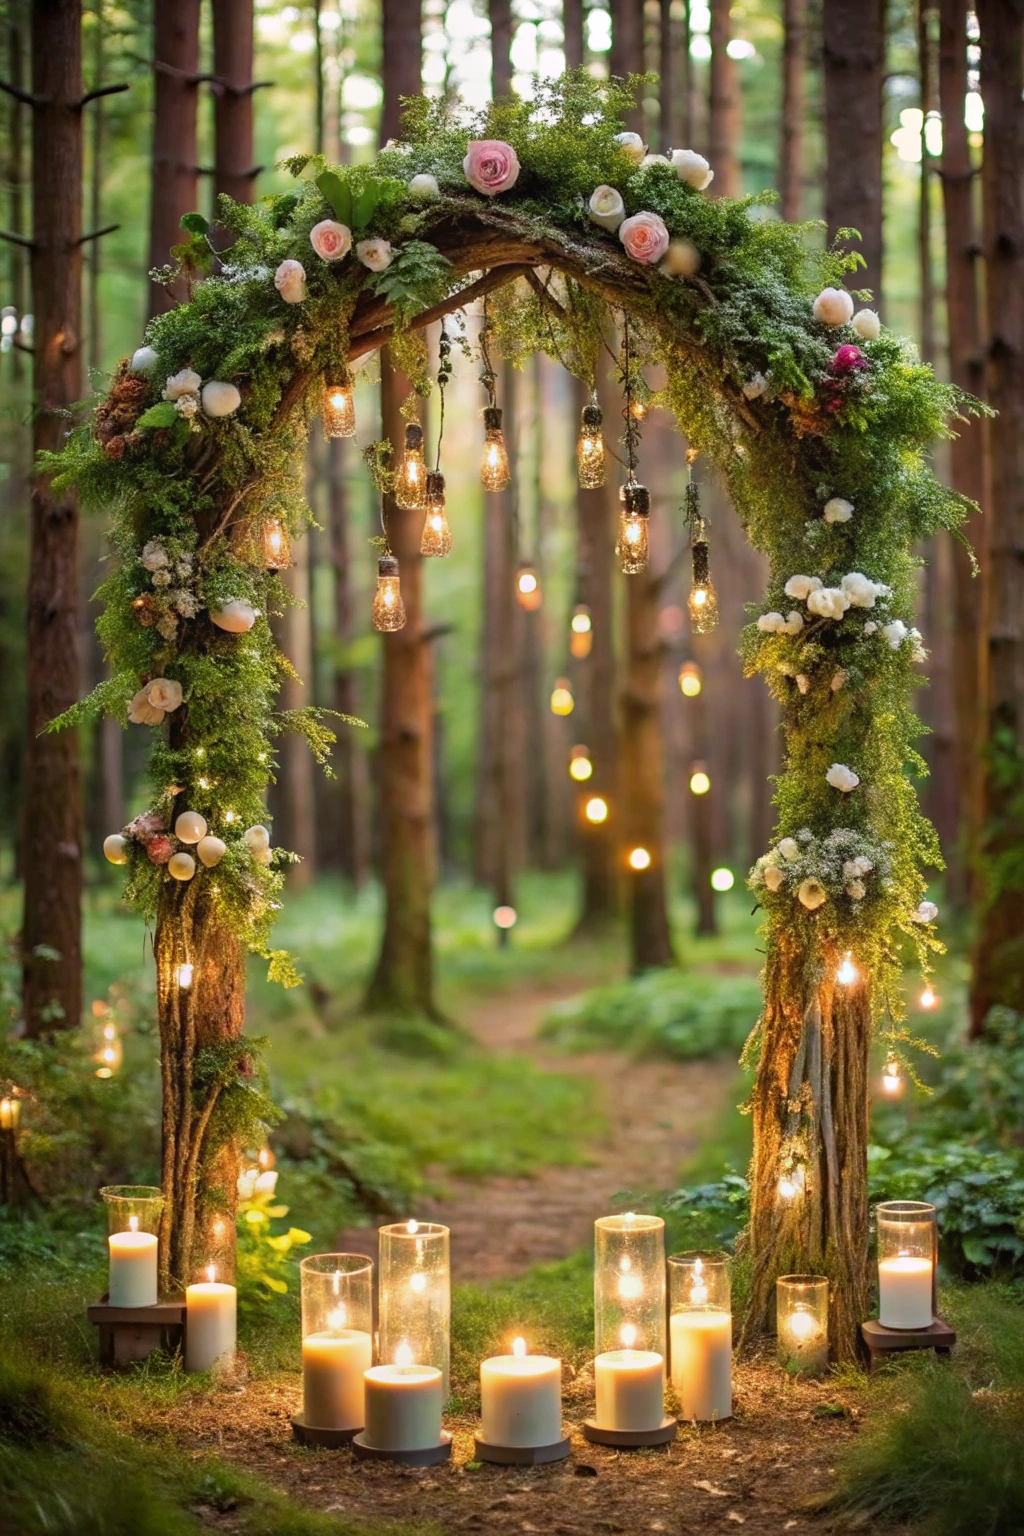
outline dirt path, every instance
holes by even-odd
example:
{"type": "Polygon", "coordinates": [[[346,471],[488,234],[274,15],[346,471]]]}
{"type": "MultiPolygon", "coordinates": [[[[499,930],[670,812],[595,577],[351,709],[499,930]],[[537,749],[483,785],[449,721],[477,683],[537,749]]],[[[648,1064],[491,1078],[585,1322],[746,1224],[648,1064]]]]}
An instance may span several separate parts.
{"type": "MultiPolygon", "coordinates": [[[[519,1274],[535,1263],[565,1258],[590,1242],[595,1216],[608,1209],[613,1196],[629,1191],[640,1206],[644,1199],[672,1188],[685,1162],[694,1154],[702,1135],[727,1104],[737,1078],[731,1058],[686,1063],[630,1059],[617,1052],[567,1055],[537,1040],[537,1030],[551,1005],[579,989],[565,988],[508,992],[473,1008],[465,1022],[483,1046],[500,1053],[528,1055],[541,1066],[590,1078],[609,1125],[606,1137],[590,1149],[584,1166],[542,1167],[531,1177],[494,1177],[482,1181],[439,1176],[445,1187],[443,1197],[421,1203],[422,1215],[451,1226],[453,1277],[458,1281],[486,1281],[519,1274]]],[[[376,1230],[344,1232],[344,1247],[376,1256],[376,1230]]]]}

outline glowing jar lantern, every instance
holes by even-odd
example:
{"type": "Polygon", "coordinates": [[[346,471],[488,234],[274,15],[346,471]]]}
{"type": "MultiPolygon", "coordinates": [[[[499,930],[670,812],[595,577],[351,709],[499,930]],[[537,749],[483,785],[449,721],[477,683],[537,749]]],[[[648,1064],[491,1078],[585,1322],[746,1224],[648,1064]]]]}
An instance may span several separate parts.
{"type": "Polygon", "coordinates": [[[903,1085],[898,1063],[890,1059],[886,1064],[882,1076],[883,1089],[890,1094],[897,1094],[903,1085]]]}
{"type": "Polygon", "coordinates": [[[626,574],[638,574],[647,569],[649,558],[649,534],[650,496],[647,487],[632,481],[620,488],[619,496],[621,504],[616,549],[622,571],[626,574]]]}
{"type": "Polygon", "coordinates": [[[405,510],[416,510],[426,507],[426,469],[423,446],[423,429],[419,424],[410,422],[405,426],[405,442],[403,458],[396,477],[395,490],[396,505],[405,510]]]}
{"type": "Polygon", "coordinates": [[[645,1437],[630,1443],[658,1443],[675,1435],[675,1421],[665,1419],[663,1404],[666,1348],[666,1301],[664,1223],[658,1216],[630,1213],[599,1218],[595,1223],[595,1417],[584,1426],[586,1437],[600,1441],[603,1437],[624,1435],[645,1437]]]}
{"type": "Polygon", "coordinates": [[[162,1190],[152,1186],[106,1186],[99,1192],[107,1207],[109,1268],[108,1303],[120,1307],[143,1307],[155,1305],[158,1299],[158,1225],[164,1201],[162,1190]]]}
{"type": "Polygon", "coordinates": [[[452,536],[446,513],[445,477],[440,472],[431,472],[427,474],[425,519],[421,537],[420,552],[424,557],[443,558],[448,556],[452,547],[452,536]]]}
{"type": "Polygon", "coordinates": [[[347,375],[341,379],[325,382],[322,412],[324,434],[327,439],[353,437],[356,431],[353,384],[347,375]]]}
{"type": "Polygon", "coordinates": [[[693,1252],[669,1257],[671,1379],[681,1404],[682,1419],[712,1422],[732,1416],[732,1350],[731,1267],[728,1255],[720,1252],[693,1252]]]}
{"type": "Polygon", "coordinates": [[[539,576],[535,568],[530,563],[523,563],[518,569],[516,579],[516,596],[519,604],[526,612],[535,612],[540,608],[542,601],[542,594],[539,576]]]}
{"type": "Polygon", "coordinates": [[[650,869],[652,865],[652,855],[646,847],[640,846],[635,846],[628,852],[627,861],[630,869],[636,873],[641,873],[650,869]]]}
{"type": "Polygon", "coordinates": [[[0,1131],[13,1133],[17,1131],[20,1121],[21,1101],[13,1092],[0,1099],[0,1131]]]}
{"type": "Polygon", "coordinates": [[[577,444],[577,466],[579,486],[584,489],[595,489],[605,485],[605,450],[602,432],[603,415],[595,400],[583,408],[577,444]]]}
{"type": "Polygon", "coordinates": [[[481,483],[488,492],[499,492],[507,489],[511,482],[511,473],[502,428],[502,410],[496,406],[489,406],[484,409],[485,440],[480,473],[481,483]]]}
{"type": "Polygon", "coordinates": [[[341,1253],[309,1256],[300,1263],[302,1325],[303,1407],[301,1428],[355,1433],[365,1426],[364,1374],[373,1364],[372,1262],[363,1255],[341,1253]]]}
{"type": "Polygon", "coordinates": [[[550,709],[553,714],[560,717],[566,717],[572,713],[574,708],[574,700],[568,679],[563,677],[557,679],[550,698],[550,709]]]}
{"type": "Polygon", "coordinates": [[[263,526],[263,563],[268,572],[275,573],[291,566],[291,549],[289,535],[282,522],[276,519],[272,519],[263,526]]]}
{"type": "Polygon", "coordinates": [[[697,517],[693,524],[693,536],[691,548],[692,570],[692,585],[688,600],[688,605],[691,627],[694,633],[701,634],[709,632],[717,626],[719,616],[717,594],[710,576],[709,546],[706,536],[706,525],[703,518],[697,517]]]}
{"type": "Polygon", "coordinates": [[[577,783],[587,782],[593,775],[593,763],[587,747],[581,744],[576,744],[571,750],[569,764],[570,777],[577,783]]]}
{"type": "Polygon", "coordinates": [[[579,604],[574,609],[570,622],[570,652],[574,659],[585,659],[591,652],[593,640],[593,626],[589,608],[584,604],[579,604]]]}
{"type": "Polygon", "coordinates": [[[925,1202],[896,1201],[879,1204],[876,1209],[879,1293],[879,1322],[886,1328],[916,1330],[930,1327],[935,1315],[935,1275],[937,1256],[937,1227],[935,1206],[925,1202]]]}
{"type": "Polygon", "coordinates": [[[382,1226],[379,1230],[379,1356],[383,1362],[395,1362],[396,1352],[403,1344],[411,1350],[411,1360],[422,1366],[434,1367],[442,1373],[445,1398],[448,1392],[450,1344],[450,1274],[449,1229],[442,1224],[412,1220],[382,1226]]]}
{"type": "Polygon", "coordinates": [[[788,1372],[811,1376],[823,1374],[828,1365],[828,1278],[804,1273],[779,1277],[776,1284],[776,1311],[777,1355],[779,1362],[788,1372]]]}
{"type": "Polygon", "coordinates": [[[385,555],[378,558],[378,582],[372,608],[372,622],[375,629],[385,633],[401,630],[406,622],[406,613],[401,593],[399,563],[395,556],[385,555]]]}
{"type": "Polygon", "coordinates": [[[678,676],[679,689],[686,698],[695,698],[701,693],[702,687],[701,669],[695,661],[687,661],[682,664],[678,676]]]}

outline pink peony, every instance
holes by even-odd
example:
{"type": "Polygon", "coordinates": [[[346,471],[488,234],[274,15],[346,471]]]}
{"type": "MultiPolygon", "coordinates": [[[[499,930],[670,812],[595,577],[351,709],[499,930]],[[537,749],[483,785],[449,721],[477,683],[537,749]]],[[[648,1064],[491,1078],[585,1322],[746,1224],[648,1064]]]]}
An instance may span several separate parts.
{"type": "Polygon", "coordinates": [[[469,142],[463,164],[464,175],[472,187],[483,195],[494,196],[510,189],[516,184],[521,169],[515,150],[507,143],[497,140],[477,140],[469,142]]]}
{"type": "Polygon", "coordinates": [[[868,366],[868,360],[858,346],[854,344],[845,344],[838,348],[832,360],[831,367],[833,373],[838,375],[850,373],[868,366]]]}
{"type": "Polygon", "coordinates": [[[352,245],[352,237],[348,226],[334,220],[327,219],[316,224],[310,231],[310,240],[316,254],[326,261],[331,262],[341,259],[347,255],[352,245]]]}
{"type": "Polygon", "coordinates": [[[656,264],[665,255],[669,245],[669,235],[666,225],[660,216],[651,212],[642,211],[626,219],[621,225],[618,232],[627,254],[634,260],[647,264],[656,264]]]}

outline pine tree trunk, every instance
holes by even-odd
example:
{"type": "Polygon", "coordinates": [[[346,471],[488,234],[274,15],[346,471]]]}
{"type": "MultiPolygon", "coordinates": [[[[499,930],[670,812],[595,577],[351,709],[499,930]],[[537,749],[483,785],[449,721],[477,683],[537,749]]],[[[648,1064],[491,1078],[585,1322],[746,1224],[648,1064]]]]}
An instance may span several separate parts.
{"type": "Polygon", "coordinates": [[[732,34],[729,0],[710,0],[711,20],[710,34],[711,52],[709,71],[709,140],[708,157],[716,176],[711,189],[718,196],[739,197],[742,191],[740,156],[742,106],[736,62],[729,55],[727,50],[732,34]]]}
{"type": "MultiPolygon", "coordinates": [[[[278,841],[303,860],[289,869],[288,882],[291,890],[304,888],[316,877],[317,860],[315,763],[306,741],[296,732],[287,732],[280,742],[280,772],[276,798],[279,820],[278,841]]],[[[283,678],[279,705],[286,710],[302,709],[312,704],[313,653],[310,602],[310,538],[305,535],[293,544],[291,565],[283,575],[284,583],[296,601],[275,624],[281,635],[280,646],[296,675],[283,678]]]]}
{"type": "MultiPolygon", "coordinates": [[[[964,101],[967,91],[967,0],[940,0],[938,81],[943,130],[941,173],[945,225],[946,301],[950,378],[959,386],[978,397],[984,394],[984,358],[980,335],[979,256],[974,176],[964,116],[964,101]]],[[[975,576],[970,557],[960,540],[951,538],[954,585],[952,632],[953,689],[955,714],[954,757],[959,846],[953,850],[949,881],[951,898],[963,909],[976,882],[978,785],[981,762],[982,725],[980,679],[982,583],[975,576]]],[[[978,504],[985,504],[985,424],[979,421],[964,421],[949,448],[952,486],[978,504]]],[[[976,513],[964,530],[980,556],[984,557],[985,524],[976,513]]]]}
{"type": "Polygon", "coordinates": [[[512,11],[511,0],[489,0],[488,9],[491,38],[491,89],[492,99],[497,100],[507,96],[511,90],[512,74],[510,51],[512,40],[512,11]]]}
{"type": "Polygon", "coordinates": [[[419,94],[421,85],[422,16],[420,0],[383,0],[381,13],[382,25],[382,50],[384,95],[379,133],[381,146],[391,139],[401,138],[401,97],[419,94]]]}
{"type": "Polygon", "coordinates": [[[1019,851],[1024,843],[1024,605],[1021,601],[1021,572],[1024,567],[1024,195],[1020,174],[1024,144],[1024,4],[1019,0],[981,0],[976,10],[981,31],[981,87],[986,109],[984,154],[982,171],[988,336],[988,401],[997,413],[989,428],[991,472],[982,687],[986,757],[981,792],[982,857],[986,890],[977,912],[971,996],[972,1029],[982,1031],[989,1008],[1000,1003],[1024,1011],[1024,878],[1019,851]]]}
{"type": "MultiPolygon", "coordinates": [[[[369,835],[369,791],[367,753],[359,737],[359,728],[340,725],[334,755],[337,784],[332,800],[337,806],[337,848],[342,871],[357,889],[367,878],[371,853],[369,835]]],[[[334,641],[343,654],[353,642],[354,622],[347,489],[344,477],[344,442],[335,438],[328,446],[328,511],[334,595],[334,641]]],[[[335,668],[333,707],[341,714],[359,716],[358,678],[354,669],[344,661],[335,668]]]]}
{"type": "Polygon", "coordinates": [[[216,195],[224,194],[241,203],[252,203],[258,169],[254,163],[253,117],[253,0],[212,0],[214,51],[214,182],[216,195]]]}
{"type": "Polygon", "coordinates": [[[881,303],[883,241],[882,154],[883,134],[882,107],[885,54],[885,0],[868,0],[863,4],[850,4],[848,0],[823,0],[823,51],[826,143],[825,216],[830,239],[840,227],[857,229],[862,239],[852,247],[863,255],[867,266],[854,275],[855,286],[871,288],[876,305],[881,303]]]}
{"type": "Polygon", "coordinates": [[[635,975],[653,967],[670,965],[674,959],[668,920],[666,885],[666,850],[664,832],[664,755],[661,710],[662,645],[658,630],[660,583],[649,570],[626,578],[626,672],[621,700],[621,759],[623,856],[627,859],[633,849],[645,849],[650,856],[649,867],[638,872],[630,868],[626,876],[630,892],[631,968],[635,975]]]}
{"type": "Polygon", "coordinates": [[[564,0],[562,10],[565,62],[567,71],[582,66],[584,58],[584,29],[582,0],[564,0]]]}
{"type": "MultiPolygon", "coordinates": [[[[643,70],[643,0],[611,0],[612,38],[609,59],[609,69],[612,76],[623,79],[630,74],[640,74],[643,70]]],[[[644,134],[643,108],[638,104],[626,116],[626,129],[644,134]]]]}
{"type": "MultiPolygon", "coordinates": [[[[81,1013],[81,916],[83,811],[77,731],[47,732],[47,725],[78,698],[80,611],[77,502],[72,492],[53,493],[48,477],[37,475],[32,488],[27,613],[27,735],[22,833],[24,860],[24,910],[21,939],[26,1033],[35,1038],[57,1028],[77,1028],[81,1013]]],[[[68,428],[67,413],[81,396],[81,301],[82,97],[81,10],[79,0],[37,0],[32,13],[32,182],[33,205],[32,298],[35,323],[33,366],[33,450],[54,452],[63,446],[68,428]]]]}
{"type": "Polygon", "coordinates": [[[783,45],[781,125],[779,172],[780,213],[784,221],[797,222],[802,218],[802,169],[806,63],[806,22],[807,0],[783,0],[782,12],[784,33],[783,45]]]}
{"type": "Polygon", "coordinates": [[[665,152],[674,145],[676,125],[676,103],[679,97],[677,74],[678,51],[676,37],[676,27],[672,12],[673,0],[660,0],[659,15],[659,100],[660,108],[659,143],[661,152],[665,152]]]}
{"type": "MultiPolygon", "coordinates": [[[[928,148],[927,136],[922,127],[919,192],[918,245],[920,320],[920,347],[922,360],[933,363],[935,354],[935,290],[932,257],[932,157],[928,148]]],[[[919,0],[918,15],[918,59],[920,105],[925,121],[935,108],[934,51],[930,21],[933,11],[927,0],[919,0]]]]}
{"type": "MultiPolygon", "coordinates": [[[[200,0],[176,0],[171,4],[157,2],[154,7],[154,101],[148,269],[163,268],[171,261],[171,249],[182,239],[180,220],[184,214],[196,210],[198,202],[197,125],[200,0]]],[[[186,296],[184,285],[180,280],[170,287],[150,283],[150,314],[164,312],[186,296]]]]}

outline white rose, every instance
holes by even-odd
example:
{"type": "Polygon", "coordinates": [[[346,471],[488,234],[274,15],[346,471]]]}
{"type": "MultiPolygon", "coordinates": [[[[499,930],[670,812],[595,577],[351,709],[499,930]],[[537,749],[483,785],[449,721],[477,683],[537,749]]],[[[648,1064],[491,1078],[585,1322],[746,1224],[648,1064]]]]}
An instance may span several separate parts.
{"type": "Polygon", "coordinates": [[[316,254],[325,262],[333,262],[344,258],[351,248],[352,238],[350,229],[345,225],[335,220],[327,219],[317,223],[310,231],[310,242],[316,254]]]}
{"type": "Polygon", "coordinates": [[[139,373],[149,373],[159,362],[157,351],[151,346],[145,345],[135,351],[132,356],[130,366],[132,372],[139,373]]]}
{"type": "Polygon", "coordinates": [[[216,626],[230,633],[245,633],[253,627],[257,616],[257,610],[245,600],[233,599],[222,604],[219,609],[211,611],[210,618],[216,626]]]}
{"type": "Polygon", "coordinates": [[[806,695],[810,687],[810,679],[806,674],[800,673],[795,676],[796,685],[801,695],[806,695]]]}
{"type": "Polygon", "coordinates": [[[784,882],[784,871],[776,865],[770,864],[765,866],[764,871],[764,882],[770,891],[776,891],[781,887],[784,882]]]}
{"type": "Polygon", "coordinates": [[[591,195],[588,207],[591,221],[612,233],[617,231],[625,216],[625,207],[620,192],[605,183],[597,187],[591,195]]]}
{"type": "Polygon", "coordinates": [[[871,341],[880,338],[881,324],[878,314],[870,309],[862,309],[855,314],[852,321],[853,328],[864,341],[871,341]]]}
{"type": "Polygon", "coordinates": [[[429,173],[419,173],[410,179],[407,190],[410,198],[413,202],[422,203],[440,197],[440,189],[436,177],[429,173]]]}
{"type": "Polygon", "coordinates": [[[156,678],[149,683],[146,690],[149,702],[153,707],[163,712],[172,712],[181,706],[183,698],[182,686],[179,681],[165,678],[156,678]]]}
{"type": "Polygon", "coordinates": [[[807,598],[807,606],[810,611],[821,617],[840,620],[850,606],[850,601],[841,588],[827,588],[823,587],[811,592],[807,598]]]}
{"type": "Polygon", "coordinates": [[[822,588],[823,582],[817,577],[798,574],[787,579],[784,590],[786,595],[797,600],[806,600],[811,593],[822,588]]]}
{"type": "Polygon", "coordinates": [[[356,249],[357,259],[372,272],[382,272],[389,267],[393,259],[392,247],[388,241],[378,238],[372,238],[358,242],[356,249]]]}
{"type": "Polygon", "coordinates": [[[234,413],[241,404],[241,394],[234,384],[217,381],[210,381],[203,387],[201,397],[203,409],[210,417],[226,417],[234,413]]]}
{"type": "Polygon", "coordinates": [[[788,862],[795,862],[800,856],[800,850],[799,845],[795,839],[791,837],[785,837],[778,843],[776,851],[788,862]]]}
{"type": "Polygon", "coordinates": [[[834,762],[826,773],[825,778],[828,784],[844,793],[850,793],[860,784],[859,776],[846,765],[834,762]]]}
{"type": "Polygon", "coordinates": [[[844,523],[851,520],[854,510],[853,504],[840,497],[833,497],[825,505],[823,512],[824,521],[829,524],[844,523]]]}
{"type": "Polygon", "coordinates": [[[813,307],[814,318],[830,327],[838,327],[848,324],[853,316],[854,308],[853,299],[846,290],[827,286],[815,299],[813,307]]]}
{"type": "Polygon", "coordinates": [[[185,368],[174,375],[167,378],[163,398],[167,400],[177,401],[179,397],[188,394],[197,396],[201,386],[201,376],[192,369],[185,368]]]}
{"type": "Polygon", "coordinates": [[[812,878],[803,880],[798,890],[798,900],[809,910],[814,910],[821,906],[827,899],[827,893],[818,881],[812,878]]]}
{"type": "Polygon", "coordinates": [[[765,376],[760,372],[756,372],[742,385],[742,391],[746,399],[753,400],[761,397],[767,389],[768,382],[765,376]]]}
{"type": "Polygon", "coordinates": [[[882,626],[882,633],[892,650],[897,650],[908,635],[908,629],[903,621],[896,619],[882,626]]]}
{"type": "Polygon", "coordinates": [[[866,893],[866,888],[863,882],[859,879],[853,879],[845,886],[846,894],[854,900],[858,901],[863,899],[866,893]]]}
{"type": "Polygon", "coordinates": [[[306,275],[301,263],[293,259],[286,259],[279,264],[274,276],[274,284],[285,303],[294,304],[304,301],[307,296],[306,275]]]}
{"type": "Polygon", "coordinates": [[[148,687],[144,687],[134,695],[128,706],[128,719],[132,723],[156,726],[161,724],[164,718],[164,710],[150,702],[148,687]]]}
{"type": "Polygon", "coordinates": [[[758,617],[757,623],[758,630],[768,633],[776,633],[784,630],[786,621],[781,613],[772,611],[758,617]]]}
{"type": "Polygon", "coordinates": [[[140,558],[141,562],[148,571],[153,572],[167,566],[169,562],[168,556],[162,545],[157,540],[149,540],[143,548],[140,558]]]}
{"type": "Polygon", "coordinates": [[[921,902],[912,915],[912,921],[921,924],[927,924],[933,922],[938,914],[938,908],[933,902],[926,900],[921,902]]]}
{"type": "Polygon", "coordinates": [[[659,270],[671,276],[689,277],[696,274],[701,264],[700,252],[690,241],[683,239],[671,239],[659,270]]]}
{"type": "Polygon", "coordinates": [[[850,572],[842,578],[840,585],[853,607],[872,608],[877,598],[891,596],[891,588],[881,583],[875,583],[860,572],[850,572]]]}
{"type": "Polygon", "coordinates": [[[680,181],[699,191],[706,189],[714,178],[714,174],[707,160],[697,152],[687,149],[673,150],[670,159],[680,181]]]}
{"type": "Polygon", "coordinates": [[[623,155],[632,162],[638,163],[642,160],[646,152],[646,147],[641,136],[634,132],[622,132],[614,136],[614,141],[623,155]]]}

